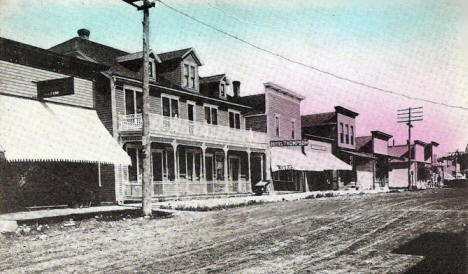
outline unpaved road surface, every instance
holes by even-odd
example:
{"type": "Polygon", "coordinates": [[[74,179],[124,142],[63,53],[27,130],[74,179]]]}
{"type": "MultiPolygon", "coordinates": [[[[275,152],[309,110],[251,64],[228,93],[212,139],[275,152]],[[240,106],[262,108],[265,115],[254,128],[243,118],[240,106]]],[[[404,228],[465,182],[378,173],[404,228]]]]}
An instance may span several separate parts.
{"type": "Polygon", "coordinates": [[[171,218],[150,220],[135,219],[107,222],[93,220],[83,221],[79,227],[63,228],[57,225],[44,233],[48,237],[36,235],[0,238],[0,271],[9,273],[28,272],[110,272],[115,273],[138,272],[223,272],[254,273],[331,272],[335,273],[366,272],[384,273],[389,272],[466,272],[466,226],[468,222],[468,194],[466,190],[441,189],[414,192],[366,195],[274,203],[212,212],[182,212],[171,218]]]}

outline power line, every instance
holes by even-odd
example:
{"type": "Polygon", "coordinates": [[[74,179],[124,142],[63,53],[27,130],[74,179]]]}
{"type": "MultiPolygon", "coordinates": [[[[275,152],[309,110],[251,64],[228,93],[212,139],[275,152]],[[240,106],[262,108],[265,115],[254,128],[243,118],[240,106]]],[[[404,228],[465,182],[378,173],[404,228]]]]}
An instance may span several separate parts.
{"type": "Polygon", "coordinates": [[[468,111],[468,108],[466,107],[439,102],[423,98],[416,97],[405,94],[398,92],[386,89],[375,86],[336,74],[295,60],[259,46],[255,44],[237,36],[227,32],[217,27],[211,25],[185,12],[178,9],[167,4],[161,0],[158,0],[161,4],[170,9],[198,23],[218,32],[237,40],[254,48],[292,63],[308,68],[333,77],[338,79],[375,90],[394,95],[410,99],[443,106],[468,111]]]}

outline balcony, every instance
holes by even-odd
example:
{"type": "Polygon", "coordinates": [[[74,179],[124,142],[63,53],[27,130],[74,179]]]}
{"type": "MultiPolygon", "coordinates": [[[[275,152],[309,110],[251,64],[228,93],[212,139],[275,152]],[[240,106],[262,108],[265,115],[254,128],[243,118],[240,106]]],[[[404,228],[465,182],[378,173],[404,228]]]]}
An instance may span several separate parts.
{"type": "MultiPolygon", "coordinates": [[[[159,114],[151,114],[150,115],[150,134],[153,136],[181,139],[202,142],[210,142],[218,144],[244,146],[248,145],[250,147],[265,149],[267,145],[267,135],[264,133],[247,130],[236,129],[219,125],[212,125],[205,123],[170,117],[163,116],[159,114]]],[[[124,133],[127,132],[129,133],[142,130],[142,114],[133,114],[131,115],[123,115],[119,116],[119,131],[124,133]]]]}

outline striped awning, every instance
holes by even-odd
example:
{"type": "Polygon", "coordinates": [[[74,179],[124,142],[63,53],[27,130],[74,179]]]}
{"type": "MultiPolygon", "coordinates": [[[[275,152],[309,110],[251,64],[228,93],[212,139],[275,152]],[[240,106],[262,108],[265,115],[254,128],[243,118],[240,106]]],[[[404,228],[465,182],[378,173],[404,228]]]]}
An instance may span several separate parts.
{"type": "Polygon", "coordinates": [[[105,128],[101,122],[95,110],[59,104],[3,95],[0,95],[0,146],[4,152],[4,156],[8,162],[45,161],[84,162],[125,165],[130,165],[131,161],[129,157],[105,128]]]}

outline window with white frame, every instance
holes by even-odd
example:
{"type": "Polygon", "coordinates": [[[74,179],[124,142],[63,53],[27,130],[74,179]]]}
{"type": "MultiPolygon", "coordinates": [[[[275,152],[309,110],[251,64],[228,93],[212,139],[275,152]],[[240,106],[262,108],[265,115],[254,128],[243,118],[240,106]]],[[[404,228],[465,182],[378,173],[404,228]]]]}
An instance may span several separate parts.
{"type": "Polygon", "coordinates": [[[142,113],[143,103],[143,95],[140,89],[132,87],[126,87],[128,86],[124,87],[125,97],[125,113],[126,115],[142,113]]]}
{"type": "Polygon", "coordinates": [[[187,101],[187,119],[190,121],[195,121],[195,109],[196,103],[192,101],[187,101]]]}
{"type": "Polygon", "coordinates": [[[345,135],[346,144],[349,144],[349,127],[346,123],[345,128],[346,126],[346,137],[345,135]]]}
{"type": "Polygon", "coordinates": [[[339,131],[340,139],[340,143],[344,143],[344,124],[342,123],[340,123],[339,131]]]}
{"type": "Polygon", "coordinates": [[[354,145],[354,128],[355,127],[351,126],[351,135],[350,139],[351,145],[354,145]]]}
{"type": "Polygon", "coordinates": [[[291,139],[295,139],[295,120],[293,120],[295,119],[291,120],[291,139]]]}
{"type": "Polygon", "coordinates": [[[190,66],[188,64],[184,64],[184,87],[188,87],[189,86],[190,70],[190,66]]]}
{"type": "Polygon", "coordinates": [[[278,137],[280,136],[280,119],[279,115],[275,115],[275,136],[278,137]]]}
{"type": "Polygon", "coordinates": [[[226,87],[224,83],[221,83],[220,88],[220,97],[225,97],[226,91],[225,92],[226,87]]]}
{"type": "Polygon", "coordinates": [[[187,88],[195,89],[196,83],[196,77],[197,73],[196,66],[195,66],[188,64],[183,64],[183,82],[184,80],[183,86],[187,88]]]}
{"type": "Polygon", "coordinates": [[[229,110],[229,124],[230,128],[233,128],[240,129],[240,112],[231,110],[229,110]]]}
{"type": "Polygon", "coordinates": [[[155,69],[155,65],[154,61],[150,60],[149,63],[149,76],[151,79],[155,79],[156,77],[155,69]]]}
{"type": "Polygon", "coordinates": [[[205,120],[208,124],[217,125],[218,123],[218,117],[217,113],[218,111],[216,106],[209,105],[205,105],[204,109],[205,111],[205,120]]]}
{"type": "Polygon", "coordinates": [[[162,112],[163,116],[170,117],[178,118],[179,116],[179,101],[178,97],[164,94],[161,95],[162,107],[162,112]]]}
{"type": "Polygon", "coordinates": [[[195,67],[194,66],[190,66],[190,88],[195,89],[196,73],[195,67]]]}

